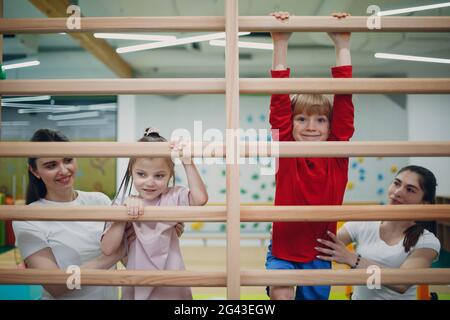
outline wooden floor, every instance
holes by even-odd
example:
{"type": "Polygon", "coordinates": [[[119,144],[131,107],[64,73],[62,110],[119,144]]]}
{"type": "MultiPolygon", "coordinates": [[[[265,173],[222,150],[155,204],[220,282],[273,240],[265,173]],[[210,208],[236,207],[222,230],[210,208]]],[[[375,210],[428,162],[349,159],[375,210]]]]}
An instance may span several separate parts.
{"type": "MultiPolygon", "coordinates": [[[[226,271],[226,247],[207,247],[182,247],[183,255],[185,262],[187,270],[191,270],[226,271]]],[[[265,260],[267,248],[262,246],[257,246],[253,247],[241,247],[240,252],[241,269],[265,269],[265,260]]],[[[226,288],[193,288],[193,294],[197,297],[208,297],[222,299],[226,297],[226,288]]],[[[241,297],[244,299],[248,298],[255,299],[267,299],[265,291],[265,287],[241,287],[241,297]]],[[[343,296],[345,292],[345,287],[340,286],[332,287],[332,292],[343,296]]],[[[334,267],[339,268],[339,266],[334,267]]]]}

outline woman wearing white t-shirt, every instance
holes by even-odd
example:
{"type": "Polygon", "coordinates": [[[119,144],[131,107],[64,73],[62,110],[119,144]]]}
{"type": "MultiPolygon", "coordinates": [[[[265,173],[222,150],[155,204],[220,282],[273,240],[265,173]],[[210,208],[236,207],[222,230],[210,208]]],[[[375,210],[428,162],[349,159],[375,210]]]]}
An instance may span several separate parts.
{"type": "MultiPolygon", "coordinates": [[[[104,227],[104,222],[50,221],[14,221],[13,226],[17,244],[27,267],[39,269],[60,269],[65,270],[72,265],[87,269],[107,269],[114,268],[117,262],[124,257],[125,252],[124,248],[120,248],[110,256],[103,255],[100,246],[100,240],[104,227]]],[[[105,194],[98,192],[86,192],[75,190],[73,186],[77,171],[76,159],[71,158],[29,158],[29,182],[26,203],[30,205],[57,206],[96,205],[111,205],[111,201],[105,194]]],[[[118,292],[116,287],[86,286],[81,285],[81,289],[70,290],[66,285],[43,285],[44,289],[42,299],[118,299],[118,292]]],[[[33,136],[31,141],[58,142],[69,141],[64,135],[59,132],[46,129],[39,129],[33,136]]],[[[128,232],[129,240],[133,239],[134,233],[128,232]]]]}
{"type": "MultiPolygon", "coordinates": [[[[429,268],[433,262],[437,260],[440,249],[440,242],[432,233],[413,221],[369,221],[365,222],[346,222],[336,235],[328,233],[332,241],[318,239],[319,243],[326,247],[319,247],[315,249],[322,254],[318,258],[329,261],[346,264],[353,268],[364,269],[374,265],[384,268],[429,268]],[[357,252],[351,252],[346,246],[351,243],[355,243],[357,252]]],[[[434,174],[426,168],[415,166],[408,166],[400,169],[388,190],[388,200],[390,205],[415,204],[435,204],[436,182],[434,174]]],[[[416,286],[410,285],[385,285],[378,289],[370,289],[366,286],[355,286],[352,298],[354,300],[393,300],[397,299],[408,300],[416,299],[416,286]]]]}

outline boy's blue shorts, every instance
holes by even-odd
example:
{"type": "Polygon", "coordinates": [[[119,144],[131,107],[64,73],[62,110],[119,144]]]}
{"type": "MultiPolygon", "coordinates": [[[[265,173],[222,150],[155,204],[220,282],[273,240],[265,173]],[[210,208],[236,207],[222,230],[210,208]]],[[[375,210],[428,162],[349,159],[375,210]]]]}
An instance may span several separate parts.
{"type": "MultiPolygon", "coordinates": [[[[317,259],[306,263],[296,262],[280,259],[272,255],[271,250],[272,247],[270,242],[267,253],[265,266],[267,270],[275,269],[278,270],[283,269],[295,270],[318,269],[331,269],[331,262],[317,259]]],[[[295,300],[328,300],[330,292],[331,286],[296,286],[296,293],[295,300]]],[[[266,289],[268,295],[270,296],[269,291],[269,286],[266,289]]]]}

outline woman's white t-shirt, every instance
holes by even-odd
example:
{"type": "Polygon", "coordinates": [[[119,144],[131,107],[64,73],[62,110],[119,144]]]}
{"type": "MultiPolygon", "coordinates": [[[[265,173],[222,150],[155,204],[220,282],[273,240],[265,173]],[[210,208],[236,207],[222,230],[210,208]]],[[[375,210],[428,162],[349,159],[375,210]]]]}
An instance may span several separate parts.
{"type": "MultiPolygon", "coordinates": [[[[66,270],[71,265],[79,266],[101,255],[100,241],[105,223],[101,222],[45,221],[13,221],[13,227],[16,239],[16,243],[24,259],[40,250],[47,247],[51,249],[58,265],[62,270],[66,270]]],[[[41,199],[29,205],[50,206],[111,205],[111,201],[105,194],[98,192],[89,192],[77,191],[78,196],[74,201],[68,202],[57,202],[41,199]]],[[[61,299],[118,299],[118,290],[116,287],[96,286],[85,286],[81,285],[81,289],[76,289],[64,295],[61,299]]],[[[44,288],[42,299],[54,299],[44,288]]]]}
{"type": "MultiPolygon", "coordinates": [[[[394,245],[389,245],[380,238],[380,221],[370,221],[362,222],[357,221],[353,222],[348,222],[344,224],[345,229],[347,230],[352,240],[356,245],[356,251],[364,258],[371,260],[388,268],[399,268],[408,257],[415,249],[424,248],[434,249],[439,255],[440,247],[440,241],[430,232],[426,229],[414,247],[412,247],[408,253],[404,250],[403,240],[394,245]]],[[[412,286],[403,294],[398,293],[384,286],[379,289],[370,289],[366,286],[355,286],[352,298],[354,300],[416,300],[416,286],[412,286]]]]}

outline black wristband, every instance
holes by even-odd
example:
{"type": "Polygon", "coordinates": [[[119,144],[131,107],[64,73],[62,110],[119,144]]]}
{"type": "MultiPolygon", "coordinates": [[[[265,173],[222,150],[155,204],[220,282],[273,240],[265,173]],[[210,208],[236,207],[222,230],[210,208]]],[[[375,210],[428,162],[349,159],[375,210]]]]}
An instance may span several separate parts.
{"type": "Polygon", "coordinates": [[[361,259],[361,255],[359,254],[357,254],[357,259],[354,265],[350,267],[352,268],[350,269],[356,269],[359,264],[359,263],[361,259]]]}

